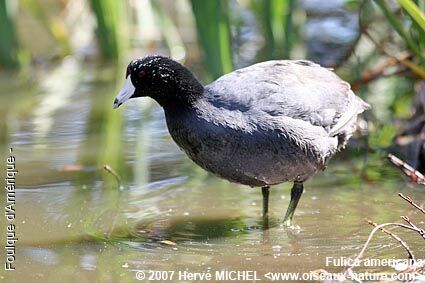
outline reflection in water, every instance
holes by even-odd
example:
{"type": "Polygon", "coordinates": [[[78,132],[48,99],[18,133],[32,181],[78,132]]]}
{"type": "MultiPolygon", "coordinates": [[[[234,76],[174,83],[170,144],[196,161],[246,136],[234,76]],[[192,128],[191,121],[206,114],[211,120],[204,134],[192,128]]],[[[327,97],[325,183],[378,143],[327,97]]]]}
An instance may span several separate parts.
{"type": "Polygon", "coordinates": [[[54,122],[55,114],[62,109],[66,108],[67,105],[71,104],[74,94],[79,92],[79,84],[81,81],[81,67],[79,62],[72,58],[64,59],[59,66],[46,75],[46,79],[41,82],[40,89],[41,94],[40,96],[40,100],[38,104],[34,109],[34,117],[32,121],[34,128],[34,132],[41,138],[45,138],[52,129],[54,122]],[[66,77],[66,83],[62,82],[66,77]]]}

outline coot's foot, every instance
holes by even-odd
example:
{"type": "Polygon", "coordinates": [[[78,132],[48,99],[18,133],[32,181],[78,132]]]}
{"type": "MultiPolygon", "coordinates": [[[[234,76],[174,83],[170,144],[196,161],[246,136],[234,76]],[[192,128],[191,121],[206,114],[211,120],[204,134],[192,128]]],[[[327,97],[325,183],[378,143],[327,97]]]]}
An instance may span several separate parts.
{"type": "Polygon", "coordinates": [[[286,227],[291,228],[293,228],[291,227],[297,228],[293,225],[292,220],[295,210],[303,192],[303,183],[301,182],[294,182],[294,184],[291,190],[291,199],[286,213],[283,221],[283,225],[286,227]]]}
{"type": "Polygon", "coordinates": [[[286,220],[284,220],[282,224],[284,228],[285,227],[286,228],[290,228],[292,224],[292,220],[290,219],[286,220]]]}
{"type": "Polygon", "coordinates": [[[299,232],[301,229],[299,225],[295,224],[294,224],[292,220],[287,220],[282,223],[283,228],[289,229],[295,231],[295,232],[299,232]]]}

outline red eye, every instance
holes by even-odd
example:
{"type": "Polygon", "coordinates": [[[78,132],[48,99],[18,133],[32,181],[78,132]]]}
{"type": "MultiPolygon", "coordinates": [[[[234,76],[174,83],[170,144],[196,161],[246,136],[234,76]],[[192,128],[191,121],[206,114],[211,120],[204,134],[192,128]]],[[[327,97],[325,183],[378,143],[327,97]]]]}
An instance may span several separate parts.
{"type": "Polygon", "coordinates": [[[139,71],[138,75],[140,78],[145,76],[146,74],[147,73],[143,70],[139,71]]]}

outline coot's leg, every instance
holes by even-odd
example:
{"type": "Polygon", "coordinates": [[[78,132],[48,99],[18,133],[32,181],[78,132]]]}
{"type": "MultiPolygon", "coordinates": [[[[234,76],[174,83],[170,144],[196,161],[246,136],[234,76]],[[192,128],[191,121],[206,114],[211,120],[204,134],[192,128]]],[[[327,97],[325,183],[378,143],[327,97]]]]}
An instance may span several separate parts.
{"type": "Polygon", "coordinates": [[[292,223],[292,220],[295,210],[303,192],[303,183],[301,182],[294,182],[294,184],[291,191],[291,199],[286,213],[284,219],[283,224],[288,227],[290,227],[292,223]]]}
{"type": "Polygon", "coordinates": [[[268,212],[269,194],[269,186],[264,186],[262,187],[263,205],[263,218],[269,217],[268,216],[268,212]]]}

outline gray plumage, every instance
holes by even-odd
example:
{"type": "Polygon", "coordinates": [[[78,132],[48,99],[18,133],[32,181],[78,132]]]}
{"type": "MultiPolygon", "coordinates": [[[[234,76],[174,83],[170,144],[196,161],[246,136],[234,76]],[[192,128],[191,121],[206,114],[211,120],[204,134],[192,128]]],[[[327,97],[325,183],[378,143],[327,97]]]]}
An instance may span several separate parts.
{"type": "Polygon", "coordinates": [[[284,220],[285,225],[290,226],[293,215],[303,191],[303,182],[325,167],[326,163],[336,152],[344,147],[356,128],[357,115],[370,106],[352,92],[349,84],[343,81],[331,71],[311,62],[303,60],[292,61],[288,60],[270,61],[257,64],[226,74],[212,83],[204,87],[187,68],[168,58],[160,56],[150,56],[132,61],[127,68],[126,83],[114,102],[114,109],[130,98],[148,96],[154,99],[164,108],[168,129],[175,142],[197,164],[206,170],[229,181],[252,186],[261,186],[263,195],[263,215],[267,218],[268,208],[269,186],[287,181],[293,181],[294,185],[291,191],[291,199],[284,220]]]}
{"type": "Polygon", "coordinates": [[[223,76],[204,88],[203,96],[194,103],[192,108],[177,117],[165,111],[168,128],[174,140],[194,162],[206,170],[230,181],[252,186],[272,185],[287,181],[305,181],[319,170],[324,168],[326,161],[344,145],[355,130],[356,117],[369,106],[350,90],[350,86],[331,71],[311,62],[282,60],[259,63],[233,72],[223,76]]]}

